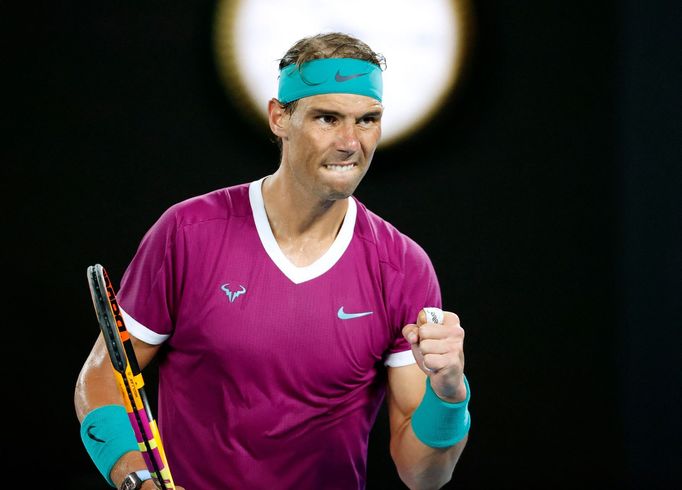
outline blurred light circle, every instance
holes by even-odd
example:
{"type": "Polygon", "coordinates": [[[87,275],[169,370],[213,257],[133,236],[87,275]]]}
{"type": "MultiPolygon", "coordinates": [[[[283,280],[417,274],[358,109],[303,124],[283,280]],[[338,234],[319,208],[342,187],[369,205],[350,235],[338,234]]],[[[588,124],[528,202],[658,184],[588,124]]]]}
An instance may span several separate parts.
{"type": "Polygon", "coordinates": [[[267,102],[277,94],[279,60],[290,46],[303,37],[325,32],[343,32],[363,40],[375,51],[385,56],[383,133],[380,145],[385,146],[407,137],[424,126],[455,87],[461,72],[465,54],[470,11],[468,3],[463,0],[342,0],[219,0],[215,16],[214,33],[216,64],[226,90],[233,100],[266,130],[267,126],[267,102]]]}

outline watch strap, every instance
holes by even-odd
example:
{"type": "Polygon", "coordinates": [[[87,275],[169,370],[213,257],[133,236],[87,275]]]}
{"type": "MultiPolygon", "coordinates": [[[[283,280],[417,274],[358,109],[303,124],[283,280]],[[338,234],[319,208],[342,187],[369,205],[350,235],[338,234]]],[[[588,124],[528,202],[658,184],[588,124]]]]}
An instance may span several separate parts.
{"type": "Polygon", "coordinates": [[[140,470],[133,472],[136,473],[138,477],[141,481],[145,481],[152,478],[150,471],[145,469],[146,470],[140,470]]]}

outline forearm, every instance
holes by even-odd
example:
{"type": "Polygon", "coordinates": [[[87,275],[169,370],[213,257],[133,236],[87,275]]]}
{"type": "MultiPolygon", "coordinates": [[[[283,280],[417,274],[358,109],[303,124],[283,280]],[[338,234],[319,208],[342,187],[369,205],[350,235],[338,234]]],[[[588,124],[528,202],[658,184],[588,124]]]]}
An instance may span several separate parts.
{"type": "MultiPolygon", "coordinates": [[[[80,372],[76,382],[74,397],[74,403],[78,419],[82,422],[83,418],[91,411],[101,406],[114,404],[123,405],[123,397],[116,380],[105,342],[100,334],[80,372]]],[[[146,344],[133,338],[133,344],[140,369],[144,369],[158,351],[159,347],[146,344]]]]}
{"type": "MultiPolygon", "coordinates": [[[[128,419],[123,408],[123,397],[118,387],[106,347],[100,335],[77,378],[74,395],[74,403],[77,416],[81,424],[86,424],[87,436],[84,440],[87,448],[92,443],[90,439],[97,441],[101,437],[109,444],[120,444],[116,441],[125,440],[127,436],[122,436],[122,430],[127,431],[131,429],[128,419]],[[97,417],[105,417],[98,409],[110,411],[103,413],[111,414],[111,406],[120,406],[120,411],[116,417],[123,417],[124,421],[116,419],[122,425],[113,429],[108,429],[112,420],[108,415],[103,419],[97,417]]],[[[137,443],[131,431],[130,439],[121,447],[120,457],[111,460],[106,464],[98,464],[98,468],[104,476],[110,478],[112,483],[118,488],[125,476],[132,472],[145,469],[146,465],[141,452],[137,450],[137,443]]],[[[155,488],[152,481],[144,482],[142,489],[146,490],[155,488]]],[[[146,365],[149,351],[143,350],[142,357],[146,365]]]]}
{"type": "Polygon", "coordinates": [[[114,404],[123,405],[122,396],[117,386],[110,360],[103,341],[100,336],[95,344],[76,381],[74,397],[74,403],[78,420],[82,421],[89,412],[101,406],[114,404]]]}
{"type": "Polygon", "coordinates": [[[439,489],[450,480],[457,462],[466,444],[467,436],[456,444],[447,448],[432,448],[422,443],[416,436],[411,426],[411,419],[406,419],[392,437],[390,447],[392,457],[400,477],[407,487],[413,490],[439,489]]]}
{"type": "Polygon", "coordinates": [[[451,479],[456,465],[465,447],[470,424],[468,408],[469,396],[469,388],[466,377],[462,376],[460,384],[450,383],[454,388],[452,398],[445,399],[438,395],[431,386],[430,378],[427,378],[417,365],[401,367],[389,370],[389,390],[387,398],[391,428],[391,439],[390,448],[392,457],[401,478],[410,489],[439,489],[451,479]]]}

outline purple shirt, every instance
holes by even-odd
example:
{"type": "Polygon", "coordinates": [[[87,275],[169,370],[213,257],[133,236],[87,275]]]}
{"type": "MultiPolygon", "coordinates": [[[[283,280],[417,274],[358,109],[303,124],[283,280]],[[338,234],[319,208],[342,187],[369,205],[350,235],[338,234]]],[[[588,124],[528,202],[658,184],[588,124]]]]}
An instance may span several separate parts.
{"type": "Polygon", "coordinates": [[[269,226],[261,195],[261,181],[219,190],[176,204],[166,211],[145,236],[124,275],[118,295],[130,334],[151,344],[165,343],[159,355],[159,384],[158,421],[174,482],[191,490],[260,489],[361,489],[365,487],[368,437],[385,394],[386,367],[413,364],[415,359],[401,333],[403,325],[415,322],[420,309],[426,306],[441,307],[440,289],[432,264],[421,247],[351,197],[344,222],[331,248],[319,259],[308,267],[295,267],[281,252],[269,226]]]}

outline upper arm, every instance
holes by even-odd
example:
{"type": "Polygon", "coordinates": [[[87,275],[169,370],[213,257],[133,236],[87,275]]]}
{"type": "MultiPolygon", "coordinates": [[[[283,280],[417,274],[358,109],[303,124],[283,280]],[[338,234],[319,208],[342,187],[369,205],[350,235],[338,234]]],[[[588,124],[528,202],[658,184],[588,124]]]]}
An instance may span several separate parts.
{"type": "Polygon", "coordinates": [[[131,335],[130,337],[140,369],[142,370],[148,365],[159,350],[162,344],[154,345],[155,344],[150,344],[136,338],[131,335]]]}
{"type": "Polygon", "coordinates": [[[425,390],[425,380],[426,376],[416,363],[405,366],[388,368],[388,386],[387,405],[389,417],[391,438],[404,429],[405,425],[411,421],[411,417],[423,398],[425,390]]]}

